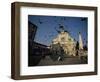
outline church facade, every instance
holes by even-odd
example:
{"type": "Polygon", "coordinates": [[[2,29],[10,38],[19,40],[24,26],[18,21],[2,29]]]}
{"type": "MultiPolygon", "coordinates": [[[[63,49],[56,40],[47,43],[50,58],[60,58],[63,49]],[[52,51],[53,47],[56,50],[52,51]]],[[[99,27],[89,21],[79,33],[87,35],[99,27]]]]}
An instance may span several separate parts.
{"type": "MultiPolygon", "coordinates": [[[[77,50],[76,50],[76,41],[71,37],[71,35],[69,34],[69,32],[64,30],[64,28],[62,26],[59,33],[58,33],[57,37],[52,40],[51,48],[57,50],[57,47],[54,47],[55,45],[60,45],[60,47],[62,47],[62,48],[66,56],[76,56],[77,50]],[[56,49],[55,48],[56,48],[56,49]]],[[[79,34],[79,47],[80,49],[83,49],[82,37],[81,37],[81,34],[79,34]]],[[[58,51],[59,51],[59,50],[58,51]]]]}

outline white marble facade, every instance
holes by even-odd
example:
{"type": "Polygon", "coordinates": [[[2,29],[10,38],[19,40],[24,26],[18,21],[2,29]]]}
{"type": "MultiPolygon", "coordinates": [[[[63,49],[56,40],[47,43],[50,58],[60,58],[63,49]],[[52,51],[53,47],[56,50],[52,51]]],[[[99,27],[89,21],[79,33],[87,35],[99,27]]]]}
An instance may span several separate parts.
{"type": "MultiPolygon", "coordinates": [[[[57,45],[58,44],[62,47],[64,51],[67,56],[76,56],[76,48],[75,50],[76,45],[76,41],[72,38],[68,32],[63,29],[58,33],[57,37],[52,40],[51,48],[52,47],[54,46],[52,45],[57,45]]],[[[83,44],[81,35],[79,32],[79,49],[83,49],[83,44]]]]}

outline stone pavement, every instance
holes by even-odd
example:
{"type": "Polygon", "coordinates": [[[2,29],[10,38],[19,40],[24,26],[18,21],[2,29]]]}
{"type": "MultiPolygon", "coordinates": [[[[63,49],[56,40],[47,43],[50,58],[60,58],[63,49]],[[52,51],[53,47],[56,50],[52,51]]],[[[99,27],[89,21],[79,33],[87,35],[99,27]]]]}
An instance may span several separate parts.
{"type": "Polygon", "coordinates": [[[63,65],[76,64],[85,64],[85,62],[82,62],[81,58],[80,60],[78,56],[76,57],[67,57],[63,59],[65,60],[61,61],[54,61],[48,56],[46,56],[43,60],[42,58],[38,65],[39,66],[43,66],[47,65],[45,66],[50,65],[63,65]]]}

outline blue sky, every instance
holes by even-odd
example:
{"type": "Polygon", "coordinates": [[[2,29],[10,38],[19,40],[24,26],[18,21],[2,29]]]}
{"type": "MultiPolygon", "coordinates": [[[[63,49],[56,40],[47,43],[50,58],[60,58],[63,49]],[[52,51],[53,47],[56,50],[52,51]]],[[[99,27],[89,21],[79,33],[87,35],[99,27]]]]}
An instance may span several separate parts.
{"type": "Polygon", "coordinates": [[[45,16],[33,15],[29,15],[28,17],[28,21],[32,22],[34,24],[38,27],[35,38],[35,41],[42,44],[49,46],[52,41],[52,39],[53,39],[58,35],[57,30],[59,30],[59,28],[61,25],[65,27],[63,28],[68,31],[73,38],[77,41],[79,40],[79,34],[78,36],[79,31],[81,33],[84,44],[85,45],[87,40],[88,28],[87,30],[88,26],[87,28],[88,24],[87,26],[88,22],[88,19],[84,17],[71,17],[65,16],[67,17],[59,16],[45,16]]]}

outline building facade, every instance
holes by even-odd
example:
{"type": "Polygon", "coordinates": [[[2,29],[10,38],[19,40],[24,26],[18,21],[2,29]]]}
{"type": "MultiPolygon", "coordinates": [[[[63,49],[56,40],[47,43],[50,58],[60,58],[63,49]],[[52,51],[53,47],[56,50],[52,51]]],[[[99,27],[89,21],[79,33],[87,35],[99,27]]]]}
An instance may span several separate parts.
{"type": "Polygon", "coordinates": [[[58,44],[63,48],[64,52],[66,55],[67,56],[75,56],[76,54],[76,50],[75,49],[76,45],[76,41],[72,38],[68,32],[69,31],[66,31],[62,28],[64,27],[62,27],[56,38],[55,37],[52,41],[51,48],[55,47],[54,46],[54,45],[58,45],[58,44]]]}

